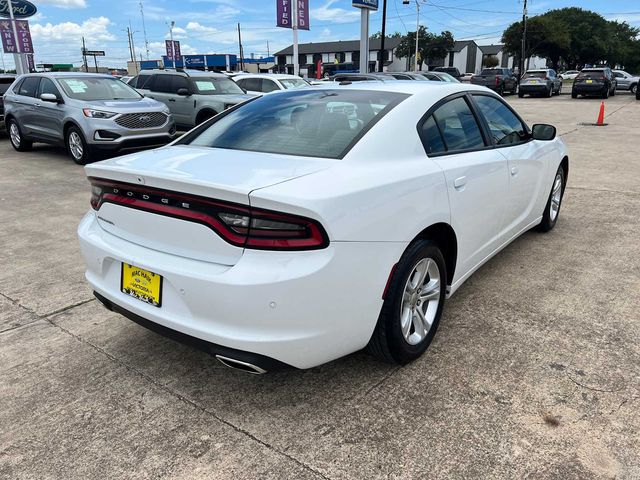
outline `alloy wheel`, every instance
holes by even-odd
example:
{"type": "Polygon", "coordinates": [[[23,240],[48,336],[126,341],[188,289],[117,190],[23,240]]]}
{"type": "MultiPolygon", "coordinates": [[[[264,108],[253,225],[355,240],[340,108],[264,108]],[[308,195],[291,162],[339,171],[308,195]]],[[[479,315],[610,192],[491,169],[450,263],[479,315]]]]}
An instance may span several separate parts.
{"type": "Polygon", "coordinates": [[[552,192],[549,215],[552,222],[556,220],[559,211],[562,195],[562,176],[559,172],[556,176],[553,187],[552,192]]]}
{"type": "Polygon", "coordinates": [[[21,139],[20,132],[16,123],[12,122],[10,126],[10,135],[11,141],[15,147],[20,147],[21,141],[21,139]]]}
{"type": "Polygon", "coordinates": [[[411,345],[417,345],[426,338],[434,322],[440,301],[440,271],[436,262],[430,258],[423,258],[412,268],[404,289],[400,309],[400,320],[402,333],[405,341],[411,345]]]}
{"type": "Polygon", "coordinates": [[[72,155],[73,155],[74,159],[79,160],[82,158],[84,152],[82,140],[77,132],[74,131],[70,133],[68,141],[70,150],[72,155]]]}

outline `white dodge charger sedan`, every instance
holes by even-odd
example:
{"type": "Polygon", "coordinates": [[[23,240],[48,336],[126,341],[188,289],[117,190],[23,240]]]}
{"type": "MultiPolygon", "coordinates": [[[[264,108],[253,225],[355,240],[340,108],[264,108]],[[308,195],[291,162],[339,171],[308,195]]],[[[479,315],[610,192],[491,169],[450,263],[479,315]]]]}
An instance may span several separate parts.
{"type": "Polygon", "coordinates": [[[254,99],[214,117],[169,146],[85,166],[92,188],[91,209],[81,222],[78,232],[87,267],[86,278],[103,305],[150,329],[206,350],[227,365],[257,374],[289,365],[304,370],[364,348],[382,360],[404,364],[422,355],[434,337],[446,301],[475,270],[528,229],[551,230],[557,221],[568,174],[568,151],[552,125],[528,126],[504,100],[484,87],[436,82],[365,83],[289,91],[254,99]]]}

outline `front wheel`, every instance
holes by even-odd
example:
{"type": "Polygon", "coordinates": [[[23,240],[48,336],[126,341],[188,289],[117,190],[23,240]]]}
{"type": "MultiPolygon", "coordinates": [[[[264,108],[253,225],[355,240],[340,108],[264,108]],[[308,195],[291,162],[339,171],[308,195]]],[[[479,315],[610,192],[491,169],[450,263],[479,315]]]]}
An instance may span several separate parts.
{"type": "Polygon", "coordinates": [[[635,95],[636,93],[637,95],[637,84],[633,84],[630,89],[630,92],[635,95]]]}
{"type": "Polygon", "coordinates": [[[562,166],[560,166],[557,171],[548,200],[543,213],[543,217],[541,222],[537,227],[539,231],[546,232],[552,230],[557,222],[559,215],[564,192],[566,175],[562,166]]]}
{"type": "Polygon", "coordinates": [[[398,263],[388,288],[377,324],[366,349],[375,357],[389,363],[406,364],[420,357],[428,347],[436,333],[445,301],[446,283],[446,268],[444,258],[437,244],[430,240],[417,240],[409,246],[398,263]]]}
{"type": "Polygon", "coordinates": [[[32,149],[32,141],[27,140],[23,137],[22,132],[16,120],[11,118],[8,125],[8,129],[11,143],[14,149],[21,152],[28,151],[32,149]]]}
{"type": "Polygon", "coordinates": [[[83,165],[87,164],[90,160],[90,147],[88,146],[82,133],[76,126],[69,128],[66,135],[66,142],[68,153],[76,164],[83,165]]]}
{"type": "Polygon", "coordinates": [[[518,96],[519,98],[523,98],[525,96],[524,92],[520,91],[518,91],[518,96]]]}

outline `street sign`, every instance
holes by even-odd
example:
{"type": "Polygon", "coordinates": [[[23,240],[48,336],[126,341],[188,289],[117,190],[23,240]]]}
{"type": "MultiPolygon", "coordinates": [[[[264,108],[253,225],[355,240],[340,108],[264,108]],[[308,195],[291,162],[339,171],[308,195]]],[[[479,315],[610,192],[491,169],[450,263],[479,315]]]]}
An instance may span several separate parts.
{"type": "Polygon", "coordinates": [[[205,56],[203,55],[185,55],[184,58],[184,62],[186,67],[204,67],[205,65],[205,56]]]}
{"type": "MultiPolygon", "coordinates": [[[[26,0],[10,0],[12,5],[13,13],[13,18],[27,18],[32,16],[36,14],[37,10],[36,6],[32,3],[26,0]]],[[[0,17],[10,18],[10,13],[7,0],[0,0],[0,17]]]]}
{"type": "Polygon", "coordinates": [[[378,5],[379,1],[377,0],[352,0],[352,6],[354,7],[367,9],[376,11],[377,9],[378,11],[378,5]]]}
{"type": "Polygon", "coordinates": [[[105,56],[105,51],[102,51],[86,50],[87,49],[83,50],[83,54],[89,56],[105,56]]]}

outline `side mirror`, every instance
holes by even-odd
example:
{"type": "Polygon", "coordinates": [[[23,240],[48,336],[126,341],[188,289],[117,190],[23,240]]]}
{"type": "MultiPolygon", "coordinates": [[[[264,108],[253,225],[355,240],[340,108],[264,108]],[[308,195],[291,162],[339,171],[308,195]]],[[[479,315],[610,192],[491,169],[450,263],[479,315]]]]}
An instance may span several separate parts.
{"type": "Polygon", "coordinates": [[[40,95],[40,99],[43,101],[55,103],[59,103],[59,99],[55,94],[49,93],[44,93],[40,95]]]}
{"type": "Polygon", "coordinates": [[[553,140],[556,136],[557,132],[556,128],[552,125],[544,124],[535,124],[532,128],[532,137],[534,140],[549,141],[553,140]]]}
{"type": "Polygon", "coordinates": [[[186,88],[180,88],[179,90],[178,88],[177,94],[180,96],[190,96],[191,94],[191,92],[186,88]]]}

